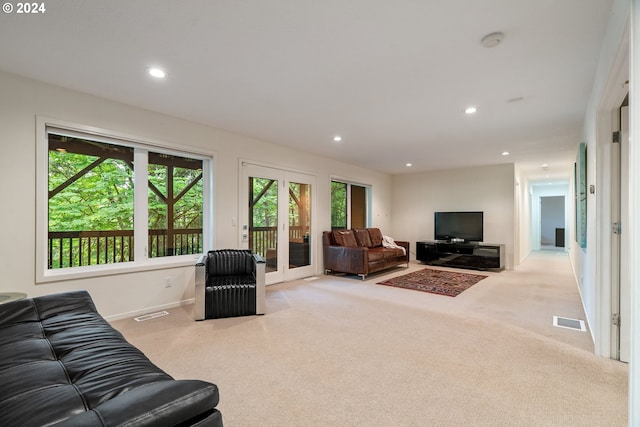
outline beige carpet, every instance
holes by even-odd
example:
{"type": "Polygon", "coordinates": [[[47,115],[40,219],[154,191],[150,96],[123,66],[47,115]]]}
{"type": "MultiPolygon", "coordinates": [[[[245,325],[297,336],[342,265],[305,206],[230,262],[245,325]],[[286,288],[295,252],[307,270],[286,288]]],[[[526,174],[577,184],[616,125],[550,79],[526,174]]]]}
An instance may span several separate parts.
{"type": "Polygon", "coordinates": [[[625,426],[627,417],[627,368],[625,364],[595,356],[588,333],[552,327],[552,315],[584,319],[576,287],[566,254],[534,253],[516,270],[494,273],[455,298],[377,285],[376,281],[425,267],[417,264],[362,281],[348,277],[324,276],[314,281],[301,280],[267,287],[267,315],[192,322],[192,306],[175,309],[168,316],[140,323],[126,319],[113,323],[130,341],[146,353],[151,360],[176,378],[197,378],[212,381],[220,387],[221,401],[219,406],[226,427],[270,426],[625,426]]]}

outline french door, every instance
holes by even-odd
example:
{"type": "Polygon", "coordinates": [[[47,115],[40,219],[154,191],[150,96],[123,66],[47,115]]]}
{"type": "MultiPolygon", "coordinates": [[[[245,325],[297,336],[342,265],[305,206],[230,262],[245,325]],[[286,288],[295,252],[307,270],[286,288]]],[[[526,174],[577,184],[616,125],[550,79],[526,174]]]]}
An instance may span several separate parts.
{"type": "Polygon", "coordinates": [[[263,257],[266,262],[266,283],[270,284],[314,275],[314,252],[312,243],[314,216],[314,190],[315,180],[314,176],[261,166],[242,163],[242,185],[244,194],[242,210],[241,247],[249,249],[263,257]]]}

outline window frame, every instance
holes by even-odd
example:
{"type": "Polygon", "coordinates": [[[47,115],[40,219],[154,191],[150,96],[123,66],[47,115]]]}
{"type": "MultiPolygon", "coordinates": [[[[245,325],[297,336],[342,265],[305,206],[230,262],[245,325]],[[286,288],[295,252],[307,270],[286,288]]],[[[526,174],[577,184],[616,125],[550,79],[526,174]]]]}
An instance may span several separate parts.
{"type": "Polygon", "coordinates": [[[148,188],[146,184],[148,175],[148,151],[195,158],[203,161],[203,252],[214,247],[213,189],[215,183],[214,176],[216,152],[190,146],[141,137],[117,131],[39,116],[36,116],[36,203],[35,258],[36,284],[65,280],[106,276],[118,274],[188,266],[192,265],[199,254],[178,255],[149,258],[147,254],[148,214],[148,188]],[[146,242],[142,245],[134,243],[134,261],[54,269],[48,269],[47,263],[48,219],[48,187],[49,147],[48,132],[92,139],[102,142],[126,146],[134,148],[134,242],[146,242]]]}

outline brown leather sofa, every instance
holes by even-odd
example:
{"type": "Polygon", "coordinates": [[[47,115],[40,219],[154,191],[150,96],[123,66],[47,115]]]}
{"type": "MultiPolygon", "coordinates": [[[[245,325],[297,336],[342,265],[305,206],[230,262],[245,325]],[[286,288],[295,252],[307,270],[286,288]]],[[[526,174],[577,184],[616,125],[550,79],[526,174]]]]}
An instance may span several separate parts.
{"type": "Polygon", "coordinates": [[[325,272],[339,272],[359,275],[363,280],[369,274],[403,264],[409,265],[409,242],[403,241],[396,241],[396,245],[404,247],[404,252],[399,248],[390,248],[382,246],[383,236],[379,228],[370,228],[366,229],[323,231],[323,244],[324,266],[325,272]]]}

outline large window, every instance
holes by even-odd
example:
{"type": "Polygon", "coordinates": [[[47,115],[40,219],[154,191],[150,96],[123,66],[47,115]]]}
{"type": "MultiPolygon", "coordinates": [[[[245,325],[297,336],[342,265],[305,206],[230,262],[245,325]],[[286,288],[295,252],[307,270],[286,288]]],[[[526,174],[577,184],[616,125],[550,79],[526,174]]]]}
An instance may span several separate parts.
{"type": "Polygon", "coordinates": [[[211,183],[211,158],[203,154],[179,152],[168,148],[103,134],[98,134],[42,124],[44,130],[39,150],[46,150],[46,157],[40,154],[46,167],[39,166],[39,185],[46,187],[46,192],[39,192],[47,201],[39,200],[39,231],[47,231],[38,235],[38,281],[46,281],[48,276],[59,276],[61,272],[88,275],[121,268],[142,267],[162,264],[147,262],[151,259],[179,260],[181,255],[199,254],[211,246],[210,221],[204,221],[210,210],[210,198],[205,190],[211,183]]]}
{"type": "Polygon", "coordinates": [[[133,168],[133,149],[54,133],[48,133],[48,248],[47,267],[51,269],[133,261],[134,195],[133,168]]]}
{"type": "Polygon", "coordinates": [[[332,229],[364,228],[368,227],[370,223],[369,216],[369,196],[370,192],[368,187],[339,181],[331,181],[331,221],[332,229]]]}
{"type": "Polygon", "coordinates": [[[155,257],[201,253],[203,249],[202,244],[203,202],[202,165],[203,161],[186,157],[155,153],[149,153],[148,183],[149,193],[148,217],[149,221],[149,257],[155,257]]]}
{"type": "Polygon", "coordinates": [[[348,184],[342,182],[332,181],[331,184],[331,222],[332,230],[341,229],[347,229],[347,204],[347,190],[348,184]]]}

